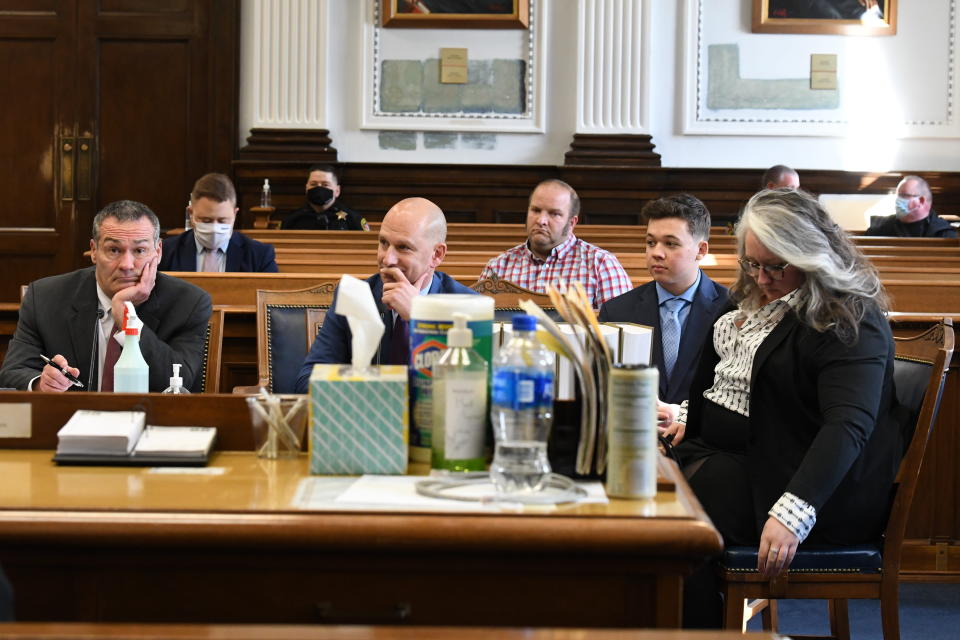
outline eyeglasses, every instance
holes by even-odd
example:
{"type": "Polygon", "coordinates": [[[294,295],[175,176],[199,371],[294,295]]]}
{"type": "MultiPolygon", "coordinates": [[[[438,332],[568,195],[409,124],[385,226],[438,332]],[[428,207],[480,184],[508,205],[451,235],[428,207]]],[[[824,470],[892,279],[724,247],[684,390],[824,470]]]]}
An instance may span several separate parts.
{"type": "Polygon", "coordinates": [[[778,265],[764,265],[745,258],[739,258],[738,262],[743,271],[752,277],[757,277],[761,269],[773,280],[779,281],[783,278],[785,269],[790,265],[786,263],[778,265]]]}

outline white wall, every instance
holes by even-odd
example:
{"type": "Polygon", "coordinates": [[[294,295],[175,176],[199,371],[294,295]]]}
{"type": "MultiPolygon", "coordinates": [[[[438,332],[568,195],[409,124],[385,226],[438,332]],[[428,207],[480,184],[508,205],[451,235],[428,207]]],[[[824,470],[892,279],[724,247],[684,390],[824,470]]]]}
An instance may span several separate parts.
{"type": "MultiPolygon", "coordinates": [[[[949,95],[950,80],[957,77],[958,56],[948,48],[955,41],[957,0],[899,1],[898,36],[882,37],[750,34],[750,0],[642,0],[648,15],[649,76],[644,80],[645,122],[666,167],[765,167],[781,162],[802,169],[832,169],[864,171],[960,170],[956,95],[949,95]],[[809,53],[837,53],[840,61],[841,107],[835,113],[815,115],[814,121],[832,123],[808,125],[803,114],[789,112],[760,117],[758,122],[739,122],[735,113],[731,123],[699,122],[696,113],[697,48],[714,43],[739,45],[743,78],[802,78],[809,67],[809,53]],[[892,98],[899,99],[901,122],[878,120],[867,127],[850,113],[886,114],[892,98]],[[879,79],[857,69],[857,60],[882,60],[879,79]]],[[[244,0],[241,81],[241,142],[251,127],[327,128],[343,162],[389,162],[515,164],[561,164],[577,126],[577,80],[578,0],[539,0],[545,28],[541,61],[545,82],[539,99],[543,107],[543,133],[497,133],[494,149],[396,150],[381,148],[377,130],[363,129],[365,79],[369,76],[367,40],[372,0],[305,0],[324,7],[326,18],[316,17],[317,28],[304,34],[302,0],[244,0]],[[290,83],[307,85],[307,71],[321,79],[316,103],[299,98],[305,108],[263,114],[263,90],[285,91],[280,100],[291,94],[290,83]],[[260,29],[264,16],[293,25],[288,57],[264,61],[257,41],[271,38],[260,29]],[[290,57],[300,48],[311,59],[310,43],[320,43],[320,70],[307,64],[291,71],[290,57]],[[279,72],[287,84],[264,79],[279,72]]],[[[481,49],[486,38],[481,30],[422,30],[417,36],[436,45],[481,49]]],[[[631,5],[631,0],[606,0],[612,6],[631,5]]],[[[484,130],[483,123],[463,126],[466,131],[484,130]]]]}

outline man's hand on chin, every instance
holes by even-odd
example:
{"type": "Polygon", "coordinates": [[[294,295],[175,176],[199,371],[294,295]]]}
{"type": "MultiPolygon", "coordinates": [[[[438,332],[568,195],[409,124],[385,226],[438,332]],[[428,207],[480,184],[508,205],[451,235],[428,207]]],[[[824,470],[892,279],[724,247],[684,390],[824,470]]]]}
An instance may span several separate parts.
{"type": "Polygon", "coordinates": [[[418,296],[420,291],[432,274],[428,269],[416,282],[411,284],[401,270],[395,267],[380,268],[380,274],[383,281],[383,295],[382,300],[383,304],[395,311],[405,320],[409,320],[412,301],[418,296]]]}
{"type": "Polygon", "coordinates": [[[145,263],[138,282],[115,293],[112,299],[112,313],[117,327],[122,325],[124,314],[124,303],[128,301],[135,305],[139,305],[148,299],[155,285],[159,257],[154,257],[145,263]]]}

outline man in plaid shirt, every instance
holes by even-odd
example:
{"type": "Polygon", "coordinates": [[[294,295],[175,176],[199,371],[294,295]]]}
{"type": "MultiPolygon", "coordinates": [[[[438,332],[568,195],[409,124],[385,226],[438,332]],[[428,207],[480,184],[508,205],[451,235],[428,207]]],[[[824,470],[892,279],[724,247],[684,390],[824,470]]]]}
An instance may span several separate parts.
{"type": "Polygon", "coordinates": [[[560,180],[550,179],[539,183],[530,196],[526,224],[528,235],[526,242],[510,249],[489,261],[481,273],[481,279],[498,278],[539,293],[545,293],[549,285],[557,286],[578,281],[582,283],[594,309],[598,309],[604,302],[632,289],[632,283],[618,260],[613,254],[577,238],[572,232],[578,220],[580,201],[576,191],[568,184],[560,180]]]}

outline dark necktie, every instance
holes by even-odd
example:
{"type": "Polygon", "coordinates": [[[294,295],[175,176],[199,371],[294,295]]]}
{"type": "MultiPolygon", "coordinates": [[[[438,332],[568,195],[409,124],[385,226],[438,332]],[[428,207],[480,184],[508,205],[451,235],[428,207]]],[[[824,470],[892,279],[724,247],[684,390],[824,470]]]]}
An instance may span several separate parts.
{"type": "Polygon", "coordinates": [[[112,392],[114,385],[114,367],[120,355],[122,348],[114,336],[119,332],[119,327],[115,322],[113,331],[107,342],[105,353],[100,390],[106,392],[112,392]]]}
{"type": "Polygon", "coordinates": [[[392,364],[409,365],[410,358],[408,326],[408,322],[403,320],[399,314],[396,314],[391,339],[388,364],[392,364]]]}

